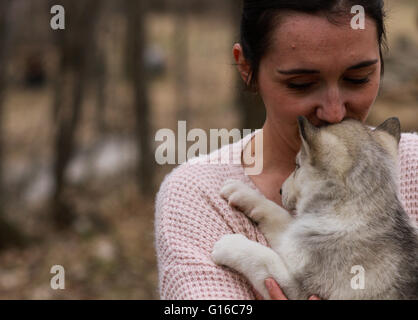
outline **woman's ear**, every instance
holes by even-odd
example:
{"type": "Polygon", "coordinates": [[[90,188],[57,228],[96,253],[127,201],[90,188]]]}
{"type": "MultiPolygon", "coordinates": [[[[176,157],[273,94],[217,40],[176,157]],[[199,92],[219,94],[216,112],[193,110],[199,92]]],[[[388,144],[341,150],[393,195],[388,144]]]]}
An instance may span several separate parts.
{"type": "Polygon", "coordinates": [[[243,52],[243,50],[241,44],[237,43],[233,45],[233,54],[238,70],[239,71],[242,78],[247,85],[249,85],[251,73],[251,67],[249,63],[245,58],[243,52]]]}

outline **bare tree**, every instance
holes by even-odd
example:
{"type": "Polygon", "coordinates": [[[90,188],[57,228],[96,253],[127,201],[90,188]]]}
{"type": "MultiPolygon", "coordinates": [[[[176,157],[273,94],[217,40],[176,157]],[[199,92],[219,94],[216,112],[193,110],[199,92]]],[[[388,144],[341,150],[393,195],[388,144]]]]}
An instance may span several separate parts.
{"type": "Polygon", "coordinates": [[[138,149],[138,182],[141,192],[145,195],[151,195],[155,192],[154,179],[154,175],[155,167],[151,133],[152,127],[148,88],[149,77],[145,63],[144,54],[147,42],[146,37],[146,16],[148,9],[148,1],[144,0],[139,1],[135,0],[127,0],[127,7],[128,25],[127,40],[130,45],[129,51],[131,55],[130,60],[132,66],[131,71],[131,78],[134,91],[134,101],[136,120],[136,133],[138,149]]]}
{"type": "Polygon", "coordinates": [[[3,186],[1,182],[3,181],[3,174],[2,170],[3,158],[3,122],[3,107],[6,83],[6,71],[7,47],[7,38],[9,31],[9,26],[7,22],[7,13],[9,9],[11,1],[10,0],[0,1],[0,131],[0,178],[0,211],[2,206],[3,186]]]}
{"type": "Polygon", "coordinates": [[[177,119],[187,121],[189,114],[189,85],[190,87],[189,78],[189,72],[188,63],[189,59],[188,44],[188,35],[189,31],[188,16],[188,10],[189,2],[183,1],[176,5],[175,16],[175,25],[173,41],[174,43],[174,49],[175,71],[176,101],[177,119]]]}
{"type": "Polygon", "coordinates": [[[94,61],[94,72],[97,86],[96,91],[96,111],[95,115],[97,128],[100,133],[104,133],[106,129],[105,117],[106,97],[106,89],[107,79],[106,75],[107,71],[107,67],[105,59],[105,54],[103,48],[100,47],[96,39],[96,53],[94,61]]]}
{"type": "Polygon", "coordinates": [[[8,48],[9,42],[8,40],[10,32],[10,25],[8,19],[7,19],[10,8],[11,0],[2,0],[0,3],[0,250],[12,246],[24,244],[24,236],[15,226],[8,222],[4,215],[4,208],[5,190],[3,184],[3,170],[4,158],[3,154],[5,137],[4,136],[3,114],[4,112],[3,107],[6,84],[6,77],[7,71],[6,69],[9,51],[8,48]]]}
{"type": "Polygon", "coordinates": [[[97,23],[95,24],[94,37],[92,45],[93,47],[91,58],[91,64],[92,68],[91,77],[94,81],[96,88],[95,87],[96,101],[96,109],[95,115],[97,131],[101,134],[105,133],[106,129],[105,116],[107,95],[106,91],[108,71],[106,51],[105,46],[102,44],[107,40],[102,37],[103,29],[109,28],[108,22],[106,20],[111,13],[112,8],[109,0],[101,0],[101,9],[97,17],[97,23]]]}
{"type": "Polygon", "coordinates": [[[96,125],[99,132],[103,134],[106,129],[105,119],[106,95],[107,73],[106,57],[106,53],[101,42],[101,38],[98,36],[100,31],[96,29],[96,36],[94,40],[94,56],[92,60],[93,71],[92,73],[96,83],[96,125]]]}
{"type": "Polygon", "coordinates": [[[99,10],[100,0],[75,1],[71,0],[62,0],[61,4],[65,7],[66,21],[65,30],[54,31],[60,55],[59,73],[55,82],[54,119],[56,127],[54,150],[55,154],[54,163],[54,171],[55,189],[52,200],[54,222],[59,227],[67,227],[74,221],[74,214],[62,195],[65,185],[65,173],[75,149],[75,135],[81,114],[86,85],[87,60],[90,53],[94,34],[94,26],[99,10]]]}

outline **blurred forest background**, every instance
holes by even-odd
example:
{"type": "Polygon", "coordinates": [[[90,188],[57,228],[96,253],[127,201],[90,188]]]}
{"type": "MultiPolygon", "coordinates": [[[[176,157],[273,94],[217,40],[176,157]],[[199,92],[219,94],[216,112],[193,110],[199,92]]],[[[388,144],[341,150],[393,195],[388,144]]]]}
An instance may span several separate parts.
{"type": "MultiPolygon", "coordinates": [[[[230,0],[0,0],[0,299],[158,299],[156,262],[153,233],[155,194],[163,178],[174,166],[159,166],[154,160],[156,130],[168,127],[177,132],[177,120],[187,120],[187,130],[194,128],[260,128],[264,119],[263,107],[253,94],[244,92],[233,62],[231,51],[233,43],[237,42],[241,0],[230,0]],[[52,290],[50,285],[52,265],[61,265],[65,268],[66,290],[52,290]],[[51,7],[58,4],[65,7],[65,30],[51,30],[51,7]]],[[[369,119],[370,124],[377,124],[390,116],[399,116],[404,131],[418,131],[418,2],[414,0],[387,0],[389,50],[386,54],[386,71],[381,92],[369,119]]]]}

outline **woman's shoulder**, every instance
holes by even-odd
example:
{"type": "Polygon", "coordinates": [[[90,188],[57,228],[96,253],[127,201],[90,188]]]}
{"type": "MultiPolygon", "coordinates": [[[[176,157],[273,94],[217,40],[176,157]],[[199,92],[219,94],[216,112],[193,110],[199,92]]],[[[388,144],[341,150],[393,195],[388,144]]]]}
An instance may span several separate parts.
{"type": "Polygon", "coordinates": [[[179,165],[164,177],[160,187],[160,191],[174,189],[178,191],[191,193],[201,192],[210,193],[211,191],[218,190],[222,184],[227,179],[241,179],[244,173],[241,163],[241,154],[243,146],[249,140],[250,136],[245,137],[233,143],[224,145],[224,146],[206,155],[201,155],[193,158],[179,165]]]}
{"type": "Polygon", "coordinates": [[[406,170],[411,171],[411,170],[417,173],[418,169],[418,133],[402,133],[401,138],[399,145],[399,159],[401,167],[401,170],[406,170]]]}
{"type": "Polygon", "coordinates": [[[204,162],[200,163],[192,163],[186,162],[174,168],[174,169],[164,177],[157,194],[157,198],[167,198],[172,196],[186,198],[191,196],[192,197],[205,193],[210,194],[215,187],[220,185],[224,175],[227,175],[228,169],[226,165],[222,166],[211,164],[213,165],[204,162]]]}
{"type": "Polygon", "coordinates": [[[230,207],[220,194],[220,190],[226,180],[231,179],[245,180],[245,174],[241,163],[236,164],[232,162],[224,163],[215,161],[226,149],[228,153],[228,146],[223,146],[218,155],[213,153],[195,158],[184,163],[175,168],[165,176],[155,199],[155,222],[157,230],[168,228],[175,234],[186,232],[190,234],[195,234],[205,230],[206,234],[201,237],[205,237],[209,232],[211,237],[218,239],[222,233],[244,233],[250,238],[259,235],[254,226],[246,217],[230,207]],[[202,224],[209,229],[201,229],[202,224]]]}
{"type": "Polygon", "coordinates": [[[415,147],[415,149],[418,148],[418,132],[406,132],[401,134],[401,138],[400,145],[406,147],[415,147]]]}
{"type": "Polygon", "coordinates": [[[402,133],[401,140],[399,146],[400,177],[400,191],[405,209],[408,213],[416,222],[418,224],[418,133],[402,133]]]}

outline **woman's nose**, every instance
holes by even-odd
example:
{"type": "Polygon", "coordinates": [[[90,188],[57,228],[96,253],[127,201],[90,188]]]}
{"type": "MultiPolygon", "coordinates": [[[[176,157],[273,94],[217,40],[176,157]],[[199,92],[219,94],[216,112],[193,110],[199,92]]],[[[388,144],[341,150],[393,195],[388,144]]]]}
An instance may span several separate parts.
{"type": "Polygon", "coordinates": [[[316,116],[321,120],[325,121],[328,123],[338,123],[342,121],[345,117],[347,112],[345,103],[341,96],[341,95],[338,89],[330,89],[325,98],[323,103],[317,108],[316,116]]]}

